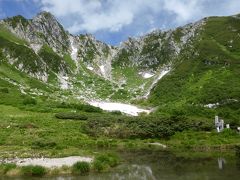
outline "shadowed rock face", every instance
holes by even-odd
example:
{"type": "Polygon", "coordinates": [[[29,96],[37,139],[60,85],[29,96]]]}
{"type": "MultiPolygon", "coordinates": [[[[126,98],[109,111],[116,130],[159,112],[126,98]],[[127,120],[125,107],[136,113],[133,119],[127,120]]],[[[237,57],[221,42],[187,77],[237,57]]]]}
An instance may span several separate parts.
{"type": "Polygon", "coordinates": [[[139,38],[130,38],[126,41],[121,43],[120,47],[113,47],[97,40],[91,35],[82,35],[78,36],[70,35],[62,26],[53,15],[48,12],[42,12],[32,19],[26,19],[21,16],[12,17],[1,21],[9,30],[20,38],[26,40],[29,44],[30,48],[34,50],[35,53],[38,53],[42,46],[46,44],[56,53],[62,57],[65,53],[75,53],[74,58],[76,64],[78,67],[78,61],[83,62],[85,66],[93,67],[93,72],[106,79],[112,79],[111,72],[112,74],[112,67],[116,66],[129,67],[137,67],[138,69],[153,70],[158,69],[159,65],[166,63],[177,56],[183,47],[190,39],[194,37],[195,33],[201,26],[202,22],[183,27],[182,31],[184,35],[178,44],[174,38],[174,31],[163,32],[161,31],[155,31],[139,38]]]}

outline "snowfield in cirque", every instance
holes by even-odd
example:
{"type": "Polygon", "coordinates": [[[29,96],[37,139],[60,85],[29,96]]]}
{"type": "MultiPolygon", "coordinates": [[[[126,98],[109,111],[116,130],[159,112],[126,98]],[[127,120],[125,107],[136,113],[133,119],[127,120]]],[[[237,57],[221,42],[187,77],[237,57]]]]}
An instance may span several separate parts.
{"type": "MultiPolygon", "coordinates": [[[[136,106],[128,104],[113,102],[95,101],[89,101],[88,103],[93,106],[98,107],[104,110],[109,111],[119,111],[126,114],[134,116],[138,116],[140,112],[141,113],[145,113],[149,114],[151,111],[152,110],[142,109],[136,106]]],[[[154,81],[148,90],[144,97],[147,98],[149,95],[151,90],[156,84],[156,83],[171,71],[171,68],[169,67],[164,67],[160,72],[160,73],[154,81]]],[[[154,74],[146,72],[141,72],[138,74],[140,74],[145,78],[150,78],[154,76],[154,74]]],[[[103,68],[101,67],[100,67],[101,69],[103,68]]]]}
{"type": "Polygon", "coordinates": [[[134,116],[138,116],[140,112],[141,113],[146,113],[148,114],[152,111],[148,110],[139,108],[133,105],[125,104],[121,103],[109,102],[96,101],[87,102],[91,105],[102,109],[108,111],[119,111],[126,114],[134,116]]]}

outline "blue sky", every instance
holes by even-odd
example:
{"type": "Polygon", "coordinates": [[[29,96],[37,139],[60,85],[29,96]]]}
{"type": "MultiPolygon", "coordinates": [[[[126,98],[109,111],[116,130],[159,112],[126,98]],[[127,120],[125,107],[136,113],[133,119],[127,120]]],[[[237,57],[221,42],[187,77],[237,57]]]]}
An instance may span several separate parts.
{"type": "Polygon", "coordinates": [[[105,42],[115,45],[125,40],[130,36],[139,36],[157,29],[162,29],[164,30],[173,28],[192,22],[196,21],[204,17],[216,15],[220,16],[225,15],[231,15],[240,13],[240,0],[0,0],[0,19],[13,16],[20,14],[27,18],[32,18],[39,12],[44,10],[52,13],[66,29],[73,34],[88,33],[94,34],[96,38],[105,42]]]}

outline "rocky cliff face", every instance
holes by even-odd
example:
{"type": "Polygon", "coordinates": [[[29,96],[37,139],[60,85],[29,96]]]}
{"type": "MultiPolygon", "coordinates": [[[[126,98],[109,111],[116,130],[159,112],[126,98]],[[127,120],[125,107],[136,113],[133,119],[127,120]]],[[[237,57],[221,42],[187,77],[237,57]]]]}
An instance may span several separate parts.
{"type": "MultiPolygon", "coordinates": [[[[100,78],[104,78],[106,82],[110,83],[111,89],[127,97],[126,94],[130,94],[134,93],[138,96],[148,93],[149,89],[156,82],[164,67],[172,65],[178,58],[178,56],[182,50],[190,47],[192,42],[196,37],[205,21],[202,21],[179,28],[175,30],[165,31],[155,31],[143,36],[135,38],[130,38],[116,47],[111,46],[97,40],[93,36],[88,34],[75,36],[68,33],[56,19],[54,16],[47,12],[42,12],[32,19],[26,19],[21,16],[17,16],[0,21],[1,26],[9,31],[24,42],[20,44],[16,42],[11,42],[13,46],[20,46],[27,51],[23,55],[14,54],[14,47],[7,50],[3,47],[3,51],[10,64],[14,65],[18,70],[23,71],[33,77],[48,83],[55,83],[54,78],[62,89],[74,89],[74,83],[77,77],[84,77],[89,78],[95,74],[100,78]],[[27,53],[28,61],[23,60],[27,53]],[[114,84],[118,84],[118,88],[116,89],[114,84]],[[133,81],[137,78],[140,80],[133,81]]],[[[87,87],[86,83],[81,86],[87,87]]]]}
{"type": "Polygon", "coordinates": [[[24,39],[29,42],[30,46],[32,47],[35,52],[38,52],[43,45],[46,44],[50,46],[55,52],[61,53],[67,51],[69,45],[68,34],[63,28],[62,26],[56,19],[53,15],[47,12],[42,12],[32,19],[26,19],[22,16],[18,16],[10,18],[3,20],[4,23],[11,32],[15,34],[20,38],[24,39]]]}
{"type": "Polygon", "coordinates": [[[204,117],[220,114],[233,119],[239,117],[240,98],[239,94],[240,84],[239,78],[240,42],[240,22],[239,15],[226,17],[210,17],[194,23],[168,31],[155,31],[140,37],[130,38],[115,47],[106,44],[97,40],[91,35],[72,35],[65,30],[51,14],[44,12],[29,20],[19,16],[13,17],[0,21],[0,87],[11,89],[10,95],[14,94],[14,98],[28,95],[35,98],[39,96],[44,100],[48,99],[68,102],[83,100],[88,102],[94,99],[102,99],[112,101],[131,102],[159,107],[154,113],[174,115],[187,115],[193,117],[200,115],[204,117]]]}

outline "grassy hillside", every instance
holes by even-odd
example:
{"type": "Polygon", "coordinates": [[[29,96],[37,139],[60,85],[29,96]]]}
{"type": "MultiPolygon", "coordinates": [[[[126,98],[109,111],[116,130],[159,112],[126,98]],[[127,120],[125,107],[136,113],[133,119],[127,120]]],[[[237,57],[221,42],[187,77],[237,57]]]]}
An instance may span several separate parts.
{"type": "MultiPolygon", "coordinates": [[[[87,42],[78,53],[79,58],[77,64],[71,57],[71,50],[56,52],[47,41],[38,52],[32,49],[28,43],[12,34],[5,28],[0,25],[0,158],[27,157],[59,157],[85,155],[98,157],[103,152],[112,152],[141,149],[159,150],[174,151],[226,151],[235,154],[235,145],[239,145],[239,133],[235,130],[240,124],[240,19],[232,17],[212,17],[206,19],[202,28],[197,28],[196,36],[192,36],[184,44],[183,41],[190,33],[191,26],[182,27],[170,32],[158,32],[147,35],[141,43],[129,41],[128,47],[118,52],[118,56],[112,58],[112,80],[106,80],[88,67],[89,62],[93,68],[99,66],[98,58],[94,60],[100,53],[87,37],[87,42]],[[83,101],[90,101],[95,99],[131,102],[151,107],[156,107],[154,112],[149,115],[143,113],[136,117],[129,117],[118,111],[112,112],[107,112],[87,104],[83,101]],[[166,66],[171,66],[171,71],[158,82],[151,92],[149,99],[140,99],[158,76],[161,68],[166,66]],[[217,133],[213,121],[216,114],[224,118],[225,123],[229,123],[232,129],[224,129],[222,133],[217,133]],[[154,77],[144,78],[142,73],[155,73],[154,77]],[[49,79],[40,81],[41,77],[49,79]],[[142,42],[144,46],[139,46],[142,42]]],[[[16,168],[14,164],[0,165],[0,176],[6,174],[8,166],[16,168]]],[[[20,17],[16,17],[12,25],[17,27],[17,23],[25,21],[20,17]]],[[[104,57],[108,57],[110,48],[104,44],[104,57]]]]}
{"type": "Polygon", "coordinates": [[[193,48],[186,47],[182,52],[175,67],[170,74],[162,79],[152,91],[149,102],[160,107],[157,113],[169,114],[174,113],[184,114],[190,116],[197,116],[213,118],[214,115],[217,114],[226,119],[233,121],[233,124],[240,124],[240,82],[239,78],[240,72],[240,19],[233,17],[212,17],[205,20],[206,22],[198,38],[193,41],[193,48]],[[211,109],[205,106],[209,104],[216,104],[216,107],[211,109]]]}

